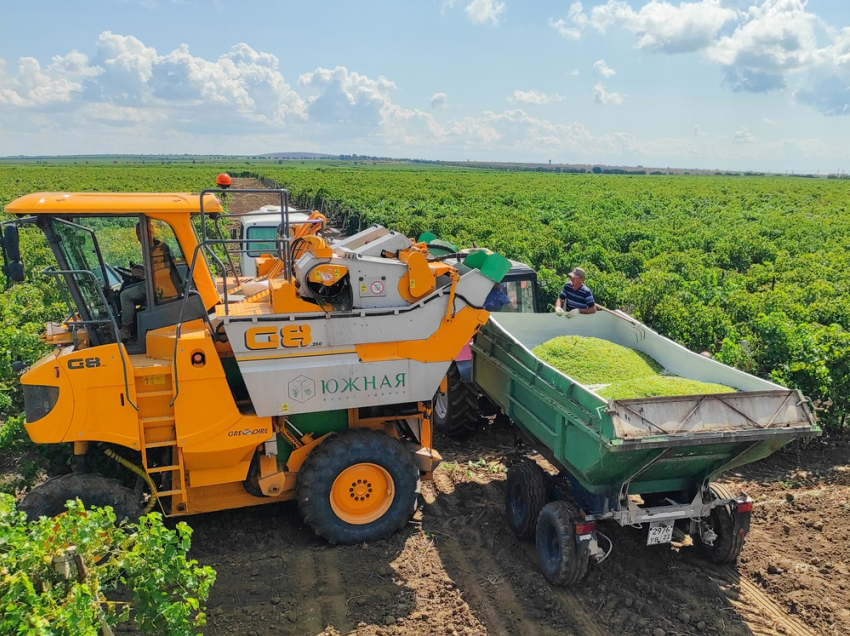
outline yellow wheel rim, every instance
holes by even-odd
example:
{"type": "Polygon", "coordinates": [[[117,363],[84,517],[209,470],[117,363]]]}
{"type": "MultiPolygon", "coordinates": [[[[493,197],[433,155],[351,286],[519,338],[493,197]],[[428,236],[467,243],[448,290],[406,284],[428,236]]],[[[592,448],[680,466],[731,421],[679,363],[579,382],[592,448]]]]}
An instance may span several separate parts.
{"type": "Polygon", "coordinates": [[[394,499],[395,491],[394,481],[389,473],[383,468],[375,464],[362,463],[351,466],[343,471],[333,483],[330,494],[330,503],[334,512],[341,520],[354,525],[364,525],[379,519],[390,507],[394,499]]]}

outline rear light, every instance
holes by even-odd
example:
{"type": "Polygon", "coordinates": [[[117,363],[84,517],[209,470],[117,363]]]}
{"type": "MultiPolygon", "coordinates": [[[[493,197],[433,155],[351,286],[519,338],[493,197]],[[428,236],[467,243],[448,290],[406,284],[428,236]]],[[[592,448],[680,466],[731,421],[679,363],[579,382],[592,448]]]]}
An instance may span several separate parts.
{"type": "Polygon", "coordinates": [[[582,535],[589,534],[595,531],[596,523],[595,521],[583,521],[575,524],[576,535],[582,535]]]}
{"type": "Polygon", "coordinates": [[[753,501],[748,501],[737,503],[736,510],[738,513],[742,513],[751,512],[753,508],[753,501]]]}
{"type": "Polygon", "coordinates": [[[57,403],[59,395],[59,387],[36,385],[23,385],[23,393],[25,405],[25,414],[27,423],[32,423],[37,421],[48,415],[57,403]]]}

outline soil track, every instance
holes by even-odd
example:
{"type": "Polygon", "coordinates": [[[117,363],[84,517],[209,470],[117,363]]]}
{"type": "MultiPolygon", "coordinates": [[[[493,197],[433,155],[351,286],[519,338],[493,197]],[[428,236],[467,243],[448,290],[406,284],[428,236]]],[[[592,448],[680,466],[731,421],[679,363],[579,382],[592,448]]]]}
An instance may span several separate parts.
{"type": "MultiPolygon", "coordinates": [[[[723,478],[736,490],[747,490],[756,501],[751,532],[738,566],[715,567],[700,559],[687,543],[647,547],[643,531],[604,523],[600,529],[615,542],[611,557],[591,570],[587,580],[575,589],[552,588],[540,573],[533,544],[517,539],[508,528],[502,513],[506,467],[528,455],[551,470],[544,460],[518,444],[511,428],[494,429],[491,423],[488,430],[461,444],[438,436],[435,444],[445,458],[432,481],[423,484],[422,509],[408,527],[387,540],[354,547],[330,547],[301,522],[294,502],[205,515],[190,519],[194,531],[192,556],[219,571],[209,604],[207,635],[349,634],[409,636],[423,634],[574,635],[641,634],[668,636],[676,634],[787,635],[797,636],[850,634],[850,546],[850,444],[819,442],[807,450],[783,453],[723,478]]],[[[250,210],[260,201],[246,202],[250,210]]]]}
{"type": "Polygon", "coordinates": [[[850,633],[847,529],[850,524],[850,444],[827,444],[795,454],[788,452],[755,465],[725,480],[737,489],[745,489],[757,499],[752,530],[738,567],[715,567],[700,559],[688,544],[647,547],[642,531],[608,524],[601,529],[615,541],[611,558],[593,569],[578,590],[553,588],[538,571],[534,544],[516,539],[507,526],[502,512],[506,466],[529,454],[546,467],[545,461],[516,444],[512,429],[491,430],[462,444],[438,437],[439,447],[445,458],[433,481],[423,484],[423,508],[409,527],[388,540],[352,547],[331,547],[318,538],[301,521],[294,503],[205,515],[189,520],[195,529],[192,556],[217,569],[219,577],[210,598],[208,634],[357,634],[361,635],[466,634],[588,635],[627,634],[835,635],[850,633]]]}
{"type": "MultiPolygon", "coordinates": [[[[234,196],[228,196],[228,212],[232,214],[245,214],[258,209],[264,205],[280,205],[280,197],[276,194],[251,193],[249,194],[241,194],[234,196]]],[[[266,187],[258,180],[251,178],[233,178],[231,187],[233,190],[248,189],[265,189],[266,187]]]]}

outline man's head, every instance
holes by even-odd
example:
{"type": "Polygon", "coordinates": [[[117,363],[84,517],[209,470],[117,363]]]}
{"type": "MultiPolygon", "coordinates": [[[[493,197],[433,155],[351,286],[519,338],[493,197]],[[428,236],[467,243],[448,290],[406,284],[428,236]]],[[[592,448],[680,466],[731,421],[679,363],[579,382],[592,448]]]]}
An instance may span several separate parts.
{"type": "Polygon", "coordinates": [[[585,270],[580,267],[575,267],[568,275],[571,280],[573,288],[578,289],[582,285],[585,279],[586,275],[585,270]]]}

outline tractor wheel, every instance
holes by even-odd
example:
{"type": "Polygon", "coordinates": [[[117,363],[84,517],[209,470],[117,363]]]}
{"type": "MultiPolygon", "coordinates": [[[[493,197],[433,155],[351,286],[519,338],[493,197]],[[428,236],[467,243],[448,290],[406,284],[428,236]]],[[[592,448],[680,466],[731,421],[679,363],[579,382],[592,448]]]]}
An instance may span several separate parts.
{"type": "MultiPolygon", "coordinates": [[[[698,533],[693,538],[694,543],[702,555],[714,563],[730,563],[736,561],[742,550],[746,536],[735,532],[735,512],[731,504],[727,505],[715,507],[706,521],[717,536],[712,546],[704,543],[698,533]]],[[[735,495],[728,487],[717,484],[710,484],[710,493],[712,500],[723,499],[734,499],[735,495]]]]}
{"type": "Polygon", "coordinates": [[[365,429],[351,429],[331,436],[308,455],[297,477],[296,496],[303,519],[318,534],[333,544],[355,544],[387,537],[406,524],[415,509],[419,487],[419,471],[410,454],[399,441],[381,432],[365,429]]]}
{"type": "Polygon", "coordinates": [[[29,520],[35,520],[42,516],[53,517],[66,512],[66,501],[79,498],[87,509],[93,506],[100,507],[111,506],[118,522],[126,519],[133,523],[142,516],[144,509],[133,490],[120,485],[117,481],[95,474],[72,473],[51,479],[27,493],[18,506],[19,510],[25,512],[29,520]]]}
{"type": "Polygon", "coordinates": [[[540,466],[531,460],[524,460],[509,469],[507,473],[505,503],[507,522],[512,531],[520,538],[534,538],[536,530],[538,517],[547,502],[547,493],[548,487],[546,474],[540,466]]]}
{"type": "Polygon", "coordinates": [[[574,523],[579,514],[573,505],[565,501],[556,501],[548,504],[542,509],[537,522],[536,545],[542,571],[548,580],[554,585],[567,586],[576,584],[586,575],[589,563],[589,555],[586,551],[577,549],[574,523]]]}
{"type": "Polygon", "coordinates": [[[447,374],[447,393],[438,390],[433,399],[433,408],[432,421],[435,428],[444,435],[451,438],[462,438],[475,431],[478,419],[478,397],[476,393],[468,383],[464,382],[455,363],[452,363],[447,374]]]}

